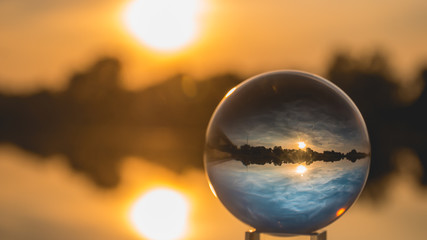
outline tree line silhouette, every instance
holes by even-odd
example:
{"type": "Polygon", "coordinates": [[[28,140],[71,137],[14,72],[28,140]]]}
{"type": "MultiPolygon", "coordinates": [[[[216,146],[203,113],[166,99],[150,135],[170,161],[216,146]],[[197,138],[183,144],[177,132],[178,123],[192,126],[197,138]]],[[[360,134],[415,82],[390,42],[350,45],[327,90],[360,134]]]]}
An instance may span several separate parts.
{"type": "MultiPolygon", "coordinates": [[[[156,162],[177,171],[192,167],[203,168],[203,156],[205,133],[211,115],[223,96],[233,87],[246,78],[232,74],[223,74],[204,79],[184,81],[185,75],[178,75],[154,86],[136,91],[128,91],[120,87],[121,62],[115,58],[101,58],[85,71],[74,73],[70,78],[68,88],[58,92],[42,91],[21,96],[16,95],[0,94],[0,143],[13,144],[28,151],[44,156],[63,155],[72,169],[84,173],[101,187],[115,187],[119,182],[119,172],[120,160],[127,156],[135,156],[156,162]],[[183,86],[190,84],[194,92],[188,96],[183,86]]],[[[427,115],[423,113],[427,110],[427,88],[421,87],[411,92],[412,100],[403,102],[396,97],[402,89],[399,85],[385,55],[376,53],[363,58],[357,58],[345,53],[338,53],[332,57],[326,72],[325,77],[335,83],[349,95],[359,108],[366,122],[372,147],[370,173],[366,192],[374,198],[381,196],[390,173],[396,170],[396,164],[393,160],[394,154],[401,148],[411,149],[418,155],[423,172],[419,177],[419,182],[427,186],[427,115]]],[[[427,87],[427,66],[420,68],[415,81],[427,87]]]]}
{"type": "Polygon", "coordinates": [[[280,166],[287,163],[304,163],[309,165],[317,161],[330,162],[334,162],[346,159],[354,163],[358,160],[368,157],[371,154],[360,152],[354,149],[347,153],[343,153],[332,150],[320,152],[315,151],[308,147],[304,149],[290,149],[282,148],[282,146],[276,146],[268,148],[264,146],[252,146],[248,144],[244,144],[239,147],[234,144],[222,130],[216,129],[209,134],[213,135],[208,139],[206,146],[207,149],[214,157],[209,160],[214,161],[222,161],[225,159],[231,159],[241,161],[243,165],[248,166],[254,164],[258,165],[273,164],[276,166],[280,166]],[[215,154],[218,152],[224,153],[226,154],[215,154]]]}
{"type": "Polygon", "coordinates": [[[296,163],[309,165],[317,161],[330,162],[334,162],[346,159],[354,163],[358,160],[366,157],[370,154],[358,152],[354,149],[347,153],[343,153],[332,150],[320,153],[309,148],[303,149],[284,149],[280,146],[276,146],[272,148],[267,148],[263,146],[252,146],[245,144],[235,149],[234,147],[230,152],[231,158],[242,162],[243,165],[248,166],[252,164],[260,165],[269,164],[273,164],[276,166],[289,163],[294,164],[296,163]]]}

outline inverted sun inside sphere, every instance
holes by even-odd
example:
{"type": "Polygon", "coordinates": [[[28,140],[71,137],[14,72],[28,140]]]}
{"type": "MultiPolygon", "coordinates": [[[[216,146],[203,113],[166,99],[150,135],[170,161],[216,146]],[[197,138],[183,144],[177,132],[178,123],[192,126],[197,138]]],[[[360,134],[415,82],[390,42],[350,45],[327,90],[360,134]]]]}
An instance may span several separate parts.
{"type": "Polygon", "coordinates": [[[215,110],[207,129],[204,162],[211,188],[223,205],[236,217],[260,232],[290,234],[306,234],[311,233],[328,225],[343,215],[356,200],[364,187],[367,178],[370,162],[370,146],[367,130],[363,119],[358,109],[349,97],[331,82],[318,76],[298,71],[277,71],[258,75],[243,82],[227,94],[215,110]],[[305,142],[299,141],[302,136],[305,142]]]}

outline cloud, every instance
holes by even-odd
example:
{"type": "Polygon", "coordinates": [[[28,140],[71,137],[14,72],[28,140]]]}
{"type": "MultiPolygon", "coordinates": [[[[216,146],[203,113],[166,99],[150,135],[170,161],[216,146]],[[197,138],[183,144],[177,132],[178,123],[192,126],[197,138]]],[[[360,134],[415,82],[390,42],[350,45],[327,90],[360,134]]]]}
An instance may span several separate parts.
{"type": "MultiPolygon", "coordinates": [[[[236,103],[234,111],[240,113],[228,118],[227,116],[223,117],[229,122],[224,122],[226,133],[235,144],[239,146],[244,144],[248,141],[251,146],[264,146],[269,147],[280,146],[291,149],[295,147],[296,143],[300,141],[305,141],[309,147],[316,151],[332,150],[344,152],[348,152],[353,149],[370,152],[363,126],[360,125],[359,116],[351,109],[344,107],[346,103],[344,99],[334,98],[334,102],[321,95],[307,98],[299,97],[293,100],[284,100],[280,99],[281,103],[276,103],[267,96],[259,95],[261,96],[253,96],[254,101],[261,101],[265,98],[265,102],[257,106],[248,101],[248,107],[244,110],[236,103]]],[[[320,94],[313,91],[313,95],[320,94]]],[[[288,93],[282,93],[284,96],[288,93]]],[[[229,105],[233,106],[231,102],[229,105]]]]}

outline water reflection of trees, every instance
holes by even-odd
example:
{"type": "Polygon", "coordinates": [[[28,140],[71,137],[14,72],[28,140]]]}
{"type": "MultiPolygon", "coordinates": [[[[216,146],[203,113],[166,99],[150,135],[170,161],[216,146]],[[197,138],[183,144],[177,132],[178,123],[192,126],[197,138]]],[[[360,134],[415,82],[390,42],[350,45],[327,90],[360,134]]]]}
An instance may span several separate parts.
{"type": "Polygon", "coordinates": [[[268,148],[263,146],[252,146],[245,144],[239,147],[233,145],[220,147],[219,151],[227,151],[227,157],[236,160],[240,161],[246,166],[253,164],[260,165],[269,164],[273,164],[277,166],[288,163],[304,163],[309,165],[317,161],[330,162],[334,162],[346,159],[352,162],[355,162],[368,156],[369,154],[361,152],[358,152],[354,149],[347,153],[337,152],[333,150],[320,152],[315,151],[310,148],[302,149],[283,149],[282,146],[276,146],[272,148],[268,148]]]}

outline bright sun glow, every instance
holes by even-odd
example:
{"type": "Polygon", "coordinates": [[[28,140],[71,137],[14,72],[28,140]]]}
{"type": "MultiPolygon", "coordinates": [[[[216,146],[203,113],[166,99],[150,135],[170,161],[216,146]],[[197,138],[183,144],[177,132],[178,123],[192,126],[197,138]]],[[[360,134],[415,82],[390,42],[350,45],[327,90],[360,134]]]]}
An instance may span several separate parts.
{"type": "Polygon", "coordinates": [[[124,22],[127,27],[140,41],[154,49],[162,51],[172,51],[183,47],[191,42],[195,37],[197,33],[197,29],[198,17],[201,11],[201,0],[135,0],[129,4],[124,13],[124,22]]]}
{"type": "Polygon", "coordinates": [[[307,171],[307,168],[305,166],[301,165],[299,165],[296,170],[297,173],[301,174],[301,175],[307,171]]]}
{"type": "Polygon", "coordinates": [[[137,231],[145,237],[152,240],[174,240],[183,238],[186,232],[188,212],[189,210],[188,202],[183,195],[170,189],[160,188],[159,189],[155,189],[145,194],[137,200],[131,209],[130,216],[131,221],[137,231]]]}
{"type": "Polygon", "coordinates": [[[304,149],[306,146],[307,145],[303,142],[298,142],[298,146],[300,149],[304,149]]]}

